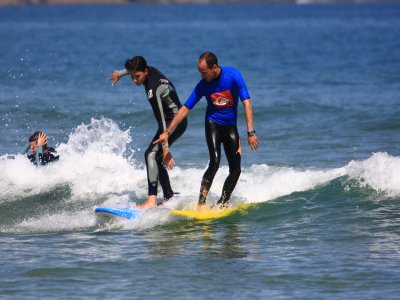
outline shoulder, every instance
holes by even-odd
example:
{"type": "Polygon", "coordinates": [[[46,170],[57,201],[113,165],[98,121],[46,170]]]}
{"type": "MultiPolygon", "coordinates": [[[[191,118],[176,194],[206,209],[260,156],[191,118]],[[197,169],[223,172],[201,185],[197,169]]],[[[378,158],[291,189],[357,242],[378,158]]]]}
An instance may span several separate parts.
{"type": "Polygon", "coordinates": [[[52,147],[48,147],[47,150],[49,152],[57,154],[57,153],[56,149],[52,147]]]}
{"type": "Polygon", "coordinates": [[[221,67],[223,73],[228,74],[226,75],[237,76],[241,76],[240,72],[237,68],[229,66],[225,66],[227,67],[221,67]]]}
{"type": "Polygon", "coordinates": [[[46,153],[44,153],[52,157],[58,157],[56,149],[52,147],[48,147],[46,153]]]}
{"type": "Polygon", "coordinates": [[[150,73],[150,77],[153,81],[154,83],[161,84],[170,84],[170,82],[167,78],[162,72],[155,68],[150,66],[148,66],[149,71],[150,73]]]}
{"type": "Polygon", "coordinates": [[[45,164],[55,161],[59,159],[59,155],[57,155],[57,151],[54,148],[50,147],[47,150],[47,152],[45,154],[44,160],[43,160],[45,164]]]}
{"type": "Polygon", "coordinates": [[[193,92],[196,92],[198,94],[202,94],[207,88],[207,87],[209,84],[206,80],[202,79],[196,84],[196,85],[194,89],[193,88],[193,92]]]}
{"type": "Polygon", "coordinates": [[[238,69],[233,67],[226,67],[224,68],[225,72],[222,73],[225,74],[224,79],[230,82],[234,82],[240,85],[241,87],[244,83],[244,79],[242,75],[238,69]]]}
{"type": "Polygon", "coordinates": [[[147,68],[149,72],[151,75],[156,74],[162,74],[159,70],[151,66],[148,66],[147,68]]]}

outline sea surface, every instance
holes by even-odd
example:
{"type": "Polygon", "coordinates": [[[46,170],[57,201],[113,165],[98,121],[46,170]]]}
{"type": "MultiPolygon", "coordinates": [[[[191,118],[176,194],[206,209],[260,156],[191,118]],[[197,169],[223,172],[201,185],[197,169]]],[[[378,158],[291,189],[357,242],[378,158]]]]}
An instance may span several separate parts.
{"type": "MultiPolygon", "coordinates": [[[[400,5],[238,5],[136,5],[30,6],[0,7],[0,299],[400,299],[400,5]],[[183,103],[201,77],[196,68],[198,56],[205,50],[216,52],[221,66],[237,66],[247,83],[254,110],[254,127],[260,142],[260,150],[253,153],[247,145],[244,109],[239,103],[239,130],[243,147],[242,173],[231,200],[233,206],[243,203],[253,203],[249,209],[221,219],[198,221],[170,215],[167,208],[192,209],[196,205],[201,178],[209,161],[204,135],[205,99],[190,112],[188,131],[170,148],[178,167],[170,172],[173,189],[181,193],[164,208],[150,209],[134,220],[103,220],[94,215],[95,207],[133,207],[147,199],[147,186],[144,153],[156,130],[156,123],[142,87],[136,87],[129,78],[124,78],[113,88],[108,78],[115,69],[122,69],[125,59],[141,54],[174,83],[183,103]],[[37,169],[19,152],[31,133],[43,129],[49,136],[49,145],[57,148],[60,161],[37,169]]],[[[219,198],[228,170],[224,156],[207,201],[211,205],[219,198]]]]}

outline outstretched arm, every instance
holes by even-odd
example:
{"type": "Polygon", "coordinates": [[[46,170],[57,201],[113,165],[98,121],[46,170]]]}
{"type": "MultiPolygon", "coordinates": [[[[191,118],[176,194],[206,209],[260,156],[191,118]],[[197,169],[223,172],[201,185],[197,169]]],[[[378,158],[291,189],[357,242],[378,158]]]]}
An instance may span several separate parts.
{"type": "Polygon", "coordinates": [[[112,81],[112,86],[115,86],[116,84],[120,79],[122,77],[129,74],[129,72],[125,69],[119,71],[117,70],[115,70],[109,78],[110,81],[112,81]]]}
{"type": "Polygon", "coordinates": [[[167,141],[170,134],[190,112],[190,108],[189,110],[186,106],[182,106],[171,122],[167,129],[161,134],[157,140],[153,142],[153,144],[160,143],[158,142],[164,143],[167,141]]]}
{"type": "Polygon", "coordinates": [[[24,146],[20,151],[21,154],[26,154],[30,149],[30,144],[28,143],[24,145],[24,146]]]}
{"type": "MultiPolygon", "coordinates": [[[[253,114],[252,107],[250,99],[246,99],[242,101],[245,109],[245,114],[247,126],[247,131],[249,132],[254,131],[253,122],[253,114]]],[[[254,135],[248,136],[248,144],[252,151],[254,151],[258,150],[259,144],[257,137],[254,132],[254,135]]]]}

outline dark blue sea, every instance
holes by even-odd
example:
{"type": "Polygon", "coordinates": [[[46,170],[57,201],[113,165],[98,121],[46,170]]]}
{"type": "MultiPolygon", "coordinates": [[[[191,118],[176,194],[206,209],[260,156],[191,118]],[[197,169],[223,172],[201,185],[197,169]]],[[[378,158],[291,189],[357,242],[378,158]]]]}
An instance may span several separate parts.
{"type": "MultiPolygon", "coordinates": [[[[32,6],[0,7],[0,299],[7,299],[335,299],[400,299],[400,5],[246,5],[137,5],[32,6]],[[156,123],[142,87],[136,87],[129,78],[124,78],[113,88],[108,80],[112,72],[123,67],[125,59],[142,54],[151,65],[162,71],[175,85],[181,100],[185,101],[200,78],[196,65],[198,57],[205,50],[216,52],[221,66],[237,66],[247,83],[254,110],[254,126],[261,143],[259,151],[252,153],[248,147],[243,106],[239,105],[239,130],[243,147],[242,174],[232,197],[232,204],[253,203],[250,208],[221,219],[198,221],[170,215],[167,208],[188,209],[196,205],[202,175],[208,163],[208,154],[204,134],[205,99],[190,112],[188,131],[170,148],[177,165],[170,173],[173,189],[181,193],[164,208],[150,209],[134,220],[99,220],[94,213],[96,206],[133,207],[147,199],[147,186],[144,152],[156,131],[156,123]],[[49,136],[49,144],[58,150],[60,161],[37,169],[19,152],[35,130],[45,131],[49,136]]],[[[211,204],[219,198],[228,169],[224,157],[207,201],[211,204]]]]}

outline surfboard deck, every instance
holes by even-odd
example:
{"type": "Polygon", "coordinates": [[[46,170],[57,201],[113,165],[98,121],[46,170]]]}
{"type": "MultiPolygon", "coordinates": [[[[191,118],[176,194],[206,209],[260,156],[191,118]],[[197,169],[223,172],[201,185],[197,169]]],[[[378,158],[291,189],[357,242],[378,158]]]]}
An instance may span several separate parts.
{"type": "MultiPolygon", "coordinates": [[[[235,207],[224,209],[208,209],[204,211],[188,210],[169,210],[168,208],[170,214],[198,220],[213,219],[222,218],[227,217],[237,212],[242,213],[246,211],[250,206],[254,206],[254,204],[242,204],[235,207]]],[[[140,209],[136,208],[120,208],[100,207],[96,207],[95,210],[95,214],[99,216],[103,216],[112,218],[119,217],[131,220],[136,218],[142,214],[145,210],[140,209]]]]}
{"type": "Polygon", "coordinates": [[[140,209],[128,208],[114,208],[102,207],[98,207],[96,208],[95,209],[95,214],[100,216],[113,217],[121,217],[127,219],[133,219],[137,217],[144,212],[140,209]]]}
{"type": "Polygon", "coordinates": [[[237,212],[243,212],[251,206],[251,204],[242,204],[235,207],[224,209],[211,209],[203,211],[185,210],[171,210],[170,212],[171,214],[186,217],[192,219],[201,220],[210,219],[214,219],[227,217],[237,212]]]}

